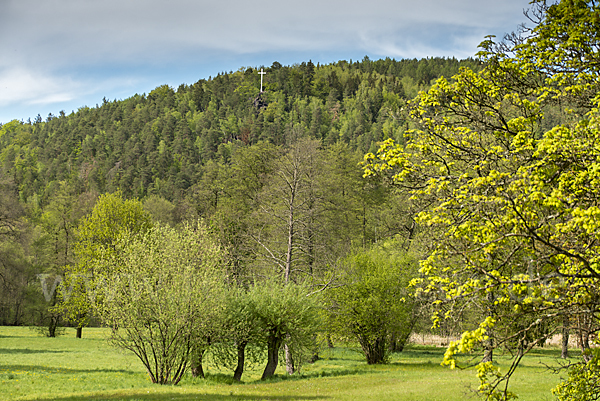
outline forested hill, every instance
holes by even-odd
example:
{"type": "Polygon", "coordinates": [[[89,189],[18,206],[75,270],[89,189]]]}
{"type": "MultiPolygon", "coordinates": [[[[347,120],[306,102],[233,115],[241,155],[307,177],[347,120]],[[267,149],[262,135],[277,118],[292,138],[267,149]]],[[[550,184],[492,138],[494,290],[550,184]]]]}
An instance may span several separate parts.
{"type": "Polygon", "coordinates": [[[262,141],[284,146],[293,128],[321,141],[324,146],[341,141],[359,153],[375,149],[376,143],[388,137],[400,138],[406,126],[403,105],[438,76],[453,76],[462,65],[477,69],[477,61],[439,58],[397,61],[389,59],[373,61],[366,58],[359,62],[340,61],[330,65],[314,65],[311,61],[286,67],[276,62],[264,71],[264,93],[260,94],[260,76],[256,69],[249,68],[227,73],[175,89],[165,85],[158,87],[146,95],[135,95],[125,100],[105,101],[95,107],[83,107],[70,114],[49,115],[44,121],[39,115],[34,122],[13,121],[0,127],[0,158],[2,175],[16,185],[21,203],[32,203],[43,208],[55,194],[60,183],[67,183],[77,193],[91,192],[102,193],[120,190],[125,197],[144,197],[155,194],[172,201],[184,197],[186,192],[203,174],[203,166],[210,160],[226,161],[234,148],[262,141]]]}

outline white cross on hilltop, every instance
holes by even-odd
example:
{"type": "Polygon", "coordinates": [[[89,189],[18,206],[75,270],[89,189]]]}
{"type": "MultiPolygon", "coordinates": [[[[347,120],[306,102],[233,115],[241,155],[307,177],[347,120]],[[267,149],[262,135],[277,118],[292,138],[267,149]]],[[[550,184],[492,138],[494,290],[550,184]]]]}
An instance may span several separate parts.
{"type": "Polygon", "coordinates": [[[263,90],[263,76],[264,74],[265,76],[266,72],[265,73],[261,67],[261,70],[262,71],[258,72],[261,76],[261,82],[260,91],[262,94],[263,90]]]}

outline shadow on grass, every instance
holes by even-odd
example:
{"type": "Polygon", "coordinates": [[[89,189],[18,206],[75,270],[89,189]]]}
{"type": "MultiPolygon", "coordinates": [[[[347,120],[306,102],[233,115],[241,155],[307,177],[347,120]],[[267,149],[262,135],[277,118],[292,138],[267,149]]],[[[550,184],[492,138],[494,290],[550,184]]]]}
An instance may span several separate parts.
{"type": "MultiPolygon", "coordinates": [[[[555,347],[556,348],[552,348],[548,347],[550,348],[535,348],[530,351],[529,351],[528,355],[537,356],[543,356],[551,358],[556,358],[560,357],[561,353],[561,348],[555,347]]],[[[577,349],[569,349],[570,353],[574,355],[581,351],[577,349]]]]}
{"type": "MultiPolygon", "coordinates": [[[[35,338],[35,337],[24,335],[0,335],[0,339],[28,339],[35,338]]],[[[1,325],[0,327],[2,327],[1,325]]]]}
{"type": "Polygon", "coordinates": [[[122,369],[72,369],[60,367],[43,366],[33,365],[0,365],[0,371],[26,371],[34,373],[66,374],[85,373],[129,373],[133,374],[135,373],[128,370],[122,369]]]}
{"type": "Polygon", "coordinates": [[[406,347],[403,351],[394,353],[392,354],[403,355],[407,355],[411,354],[420,355],[443,355],[446,351],[446,347],[421,346],[416,346],[412,345],[406,347]]]}
{"type": "Polygon", "coordinates": [[[436,368],[445,369],[449,369],[441,365],[440,361],[435,359],[422,362],[418,362],[398,361],[380,365],[377,366],[386,366],[407,368],[423,369],[427,368],[428,369],[438,369],[436,368]]]}
{"type": "Polygon", "coordinates": [[[180,383],[185,386],[192,386],[201,384],[216,385],[255,385],[265,383],[275,383],[287,381],[299,381],[317,378],[332,377],[346,376],[368,374],[373,372],[363,369],[357,368],[355,369],[337,369],[329,371],[328,370],[324,371],[307,373],[300,372],[291,376],[287,375],[275,375],[270,378],[263,380],[256,380],[242,381],[238,382],[234,380],[231,374],[218,373],[214,374],[207,374],[205,378],[195,378],[187,377],[180,383]]]}
{"type": "Polygon", "coordinates": [[[70,351],[65,351],[47,350],[25,349],[8,349],[0,348],[0,354],[27,354],[48,353],[59,353],[72,352],[70,351]]]}
{"type": "MultiPolygon", "coordinates": [[[[304,373],[302,371],[293,375],[274,375],[273,377],[263,380],[244,382],[242,384],[272,383],[287,381],[299,381],[308,379],[330,377],[334,377],[360,375],[374,373],[365,367],[348,368],[344,369],[337,368],[329,370],[324,370],[317,372],[304,373]]],[[[229,376],[230,379],[233,383],[229,383],[232,384],[237,383],[229,376]]],[[[221,375],[213,375],[217,377],[221,375]]],[[[212,380],[212,378],[208,378],[208,380],[212,380]]]]}
{"type": "Polygon", "coordinates": [[[85,396],[62,397],[54,398],[38,398],[39,401],[74,401],[78,400],[87,401],[145,401],[168,400],[176,400],[185,401],[190,400],[209,401],[250,401],[255,400],[299,401],[324,400],[331,398],[327,396],[280,395],[259,395],[231,394],[227,395],[213,394],[202,394],[198,393],[190,394],[182,394],[173,392],[172,393],[145,394],[122,396],[124,395],[102,396],[95,395],[85,396]]]}

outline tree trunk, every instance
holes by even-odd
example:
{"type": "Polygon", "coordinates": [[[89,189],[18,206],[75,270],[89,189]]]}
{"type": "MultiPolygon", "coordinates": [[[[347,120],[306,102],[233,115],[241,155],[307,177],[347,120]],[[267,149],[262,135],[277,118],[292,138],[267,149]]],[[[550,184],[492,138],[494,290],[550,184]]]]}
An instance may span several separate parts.
{"type": "MultiPolygon", "coordinates": [[[[290,279],[292,264],[293,251],[295,235],[294,228],[294,207],[292,203],[290,206],[288,221],[288,239],[286,257],[284,276],[284,282],[287,283],[291,280],[290,279]]],[[[290,202],[293,202],[293,195],[290,202]]]]}
{"type": "Polygon", "coordinates": [[[407,342],[408,342],[416,324],[419,316],[413,308],[411,320],[406,328],[404,328],[396,338],[395,352],[402,352],[407,342]]]}
{"type": "MultiPolygon", "coordinates": [[[[492,333],[488,330],[487,334],[488,336],[487,340],[483,341],[484,354],[481,363],[489,362],[493,362],[493,349],[494,349],[493,345],[492,333]]],[[[486,296],[487,303],[486,307],[488,316],[493,317],[496,315],[494,308],[494,295],[492,292],[488,292],[486,296]]],[[[519,352],[520,350],[523,344],[519,344],[519,352]]]]}
{"type": "MultiPolygon", "coordinates": [[[[319,354],[319,350],[318,348],[314,348],[311,356],[309,360],[308,359],[308,363],[312,364],[319,360],[320,359],[319,354]]],[[[313,341],[316,345],[317,342],[317,334],[313,335],[313,341]]]]}
{"type": "Polygon", "coordinates": [[[484,342],[484,355],[481,362],[483,363],[488,362],[493,362],[493,348],[491,345],[491,339],[489,339],[484,342]]]}
{"type": "Polygon", "coordinates": [[[590,334],[588,330],[586,328],[582,333],[582,348],[584,351],[590,349],[590,344],[589,340],[590,334]]]}
{"type": "Polygon", "coordinates": [[[392,333],[390,336],[390,338],[388,348],[389,352],[393,353],[396,352],[397,352],[398,346],[397,336],[396,333],[392,333]]]}
{"type": "Polygon", "coordinates": [[[288,344],[285,344],[284,347],[285,356],[286,364],[286,370],[289,376],[295,373],[295,369],[293,357],[289,348],[288,344]]]}
{"type": "Polygon", "coordinates": [[[236,369],[235,369],[233,378],[237,381],[241,381],[242,374],[243,374],[245,359],[245,348],[248,342],[246,341],[242,341],[237,344],[237,364],[236,369]]]}
{"type": "MultiPolygon", "coordinates": [[[[51,312],[48,327],[48,336],[53,338],[57,336],[57,329],[59,325],[60,319],[60,315],[55,314],[51,312]]],[[[51,306],[55,306],[57,302],[57,292],[55,292],[53,287],[54,294],[53,292],[51,306]]],[[[55,287],[56,285],[56,280],[55,282],[55,287]]]]}
{"type": "Polygon", "coordinates": [[[76,329],[76,338],[82,338],[82,327],[80,326],[79,325],[76,329]]]}
{"type": "Polygon", "coordinates": [[[569,327],[569,318],[566,314],[564,317],[563,315],[563,326],[561,330],[562,337],[561,346],[562,346],[561,353],[561,359],[565,359],[569,358],[568,348],[569,344],[569,338],[570,334],[569,327]]]}
{"type": "Polygon", "coordinates": [[[205,378],[205,376],[202,365],[203,355],[205,351],[204,349],[201,350],[196,352],[193,357],[192,360],[191,368],[192,376],[195,377],[205,378]]]}
{"type": "MultiPolygon", "coordinates": [[[[488,362],[493,362],[493,351],[494,349],[493,344],[493,340],[491,336],[491,333],[488,332],[488,339],[483,341],[484,355],[481,362],[483,363],[488,362]]],[[[519,347],[519,351],[521,350],[522,344],[520,344],[519,347]]]]}
{"type": "Polygon", "coordinates": [[[363,203],[363,208],[362,231],[362,235],[363,247],[366,247],[367,241],[366,229],[367,225],[366,212],[366,207],[363,203]]]}
{"type": "Polygon", "coordinates": [[[588,318],[586,315],[578,315],[578,326],[577,330],[578,342],[583,354],[583,358],[586,362],[590,362],[591,358],[588,351],[590,347],[589,340],[589,334],[590,336],[588,318]]]}
{"type": "Polygon", "coordinates": [[[58,322],[59,318],[53,315],[50,318],[48,328],[48,336],[51,337],[56,337],[56,333],[58,325],[58,322]]]}
{"type": "Polygon", "coordinates": [[[396,348],[396,352],[402,352],[412,333],[412,328],[409,330],[404,331],[400,334],[399,338],[397,338],[396,348]]]}
{"type": "Polygon", "coordinates": [[[367,364],[377,364],[384,363],[386,358],[386,342],[385,337],[381,336],[371,339],[359,336],[359,342],[367,360],[367,364]]]}
{"type": "Polygon", "coordinates": [[[282,341],[281,339],[272,334],[268,339],[268,357],[267,364],[262,375],[261,380],[268,378],[273,376],[278,364],[279,349],[281,345],[282,341]]]}

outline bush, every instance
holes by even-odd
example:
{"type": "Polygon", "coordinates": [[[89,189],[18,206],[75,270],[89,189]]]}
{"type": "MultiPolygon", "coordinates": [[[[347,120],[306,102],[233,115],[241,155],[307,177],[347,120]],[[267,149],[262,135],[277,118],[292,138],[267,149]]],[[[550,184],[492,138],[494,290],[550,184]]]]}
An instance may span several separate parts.
{"type": "Polygon", "coordinates": [[[195,228],[188,226],[179,231],[168,227],[155,227],[145,234],[132,240],[120,239],[116,245],[118,258],[100,259],[95,264],[110,266],[98,270],[108,272],[102,279],[96,281],[95,290],[97,296],[92,300],[93,306],[103,321],[113,329],[111,340],[116,346],[132,351],[144,364],[153,383],[178,384],[191,361],[192,354],[204,337],[202,333],[211,323],[208,317],[220,307],[222,272],[220,272],[222,253],[218,245],[208,234],[202,224],[195,228]]]}
{"type": "Polygon", "coordinates": [[[408,254],[396,251],[394,247],[388,246],[359,251],[346,259],[345,266],[340,278],[340,286],[330,291],[331,313],[334,330],[346,335],[350,334],[358,340],[369,364],[384,363],[388,357],[390,340],[397,341],[400,349],[409,338],[417,318],[415,300],[407,286],[417,271],[417,261],[408,254]]]}

